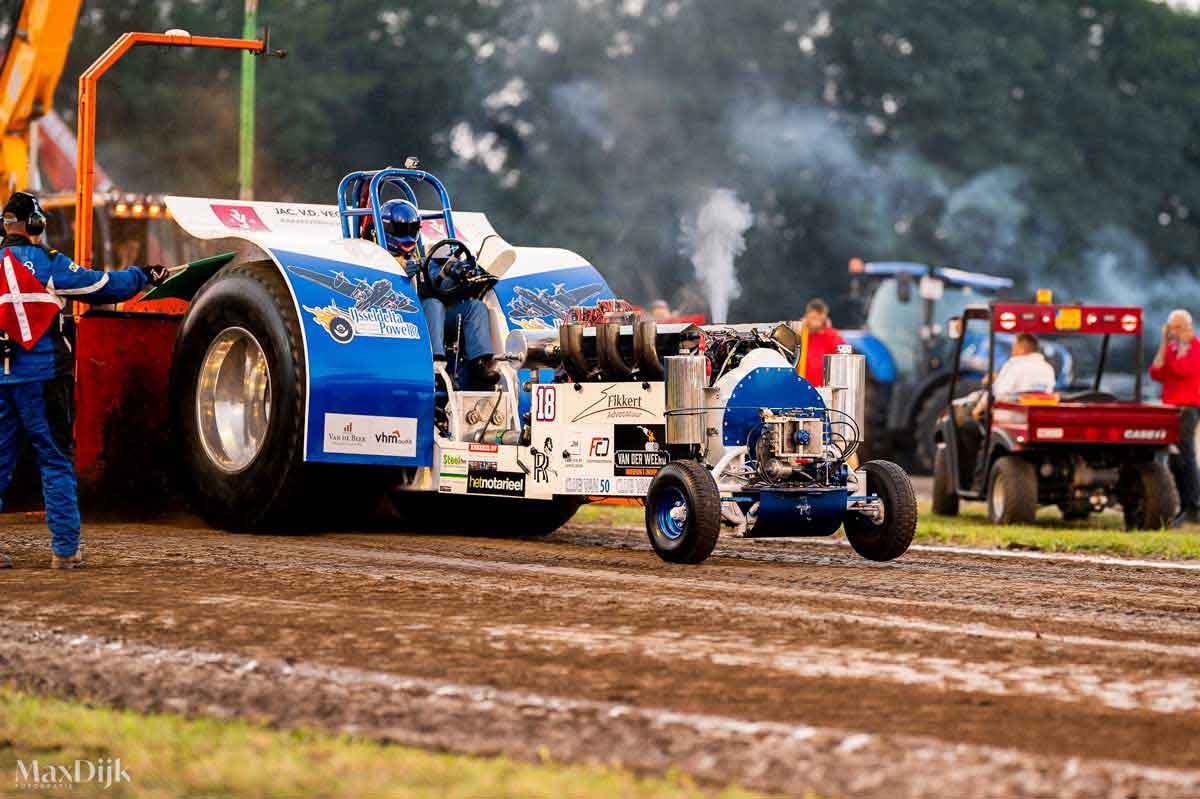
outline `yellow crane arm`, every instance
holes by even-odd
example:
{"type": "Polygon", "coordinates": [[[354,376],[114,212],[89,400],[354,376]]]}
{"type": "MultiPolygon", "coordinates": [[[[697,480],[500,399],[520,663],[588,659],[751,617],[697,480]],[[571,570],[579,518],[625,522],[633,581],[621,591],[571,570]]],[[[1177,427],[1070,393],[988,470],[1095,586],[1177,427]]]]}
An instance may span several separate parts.
{"type": "Polygon", "coordinates": [[[83,0],[25,0],[16,19],[0,74],[0,187],[9,191],[29,187],[31,180],[30,146],[33,122],[51,108],[55,90],[62,74],[81,6],[83,0]]]}

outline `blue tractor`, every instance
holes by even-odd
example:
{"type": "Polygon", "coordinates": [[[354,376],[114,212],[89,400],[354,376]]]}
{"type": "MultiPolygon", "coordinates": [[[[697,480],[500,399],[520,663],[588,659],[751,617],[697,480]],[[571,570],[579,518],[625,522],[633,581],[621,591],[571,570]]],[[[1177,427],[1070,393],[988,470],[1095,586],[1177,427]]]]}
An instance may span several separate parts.
{"type": "Polygon", "coordinates": [[[800,343],[792,328],[779,322],[705,327],[640,319],[586,259],[564,249],[511,246],[481,213],[454,211],[439,179],[411,166],[352,173],[342,180],[336,206],[168,197],[171,214],[188,233],[203,240],[236,240],[245,256],[208,278],[194,294],[177,334],[171,374],[173,429],[196,507],[213,525],[227,529],[285,531],[315,524],[343,525],[387,495],[400,516],[413,527],[537,536],[562,526],[584,502],[613,496],[643,501],[649,545],[667,562],[700,563],[711,553],[722,529],[748,537],[830,536],[841,528],[859,555],[888,561],[905,553],[916,529],[917,507],[911,483],[900,466],[881,460],[852,464],[861,435],[865,359],[848,348],[824,358],[825,385],[816,388],[793,370],[800,343]],[[463,379],[458,361],[468,339],[448,315],[431,312],[421,293],[421,275],[453,304],[447,280],[486,310],[485,341],[500,381],[483,387],[463,379]],[[410,274],[374,232],[394,233],[383,213],[389,195],[408,204],[407,237],[418,237],[419,273],[410,274]],[[435,358],[435,334],[442,334],[446,357],[435,358]],[[437,204],[419,206],[415,187],[437,204]]]}
{"type": "MultiPolygon", "coordinates": [[[[852,295],[862,307],[864,328],[840,331],[855,351],[865,356],[868,371],[864,428],[868,433],[862,447],[867,458],[884,457],[902,460],[911,471],[932,474],[935,449],[934,438],[938,417],[945,404],[955,342],[949,338],[946,327],[948,319],[961,315],[968,306],[985,304],[1014,285],[1012,279],[946,267],[935,267],[913,262],[863,262],[855,258],[850,264],[852,295]]],[[[987,371],[989,338],[981,335],[963,342],[962,367],[955,392],[960,396],[979,388],[987,371]]],[[[1056,368],[1062,387],[1072,382],[1073,361],[1067,349],[1045,342],[1042,350],[1056,368]]],[[[1013,336],[997,335],[995,366],[1001,365],[1011,350],[1013,336]]]]}

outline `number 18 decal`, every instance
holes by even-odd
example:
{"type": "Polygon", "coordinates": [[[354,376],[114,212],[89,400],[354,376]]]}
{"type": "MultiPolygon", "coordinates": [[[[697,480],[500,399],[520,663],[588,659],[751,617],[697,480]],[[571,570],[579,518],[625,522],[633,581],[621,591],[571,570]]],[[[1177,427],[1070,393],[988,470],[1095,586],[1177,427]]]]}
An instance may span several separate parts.
{"type": "Polygon", "coordinates": [[[534,397],[534,420],[541,422],[553,422],[556,417],[556,393],[553,386],[536,386],[534,397]]]}

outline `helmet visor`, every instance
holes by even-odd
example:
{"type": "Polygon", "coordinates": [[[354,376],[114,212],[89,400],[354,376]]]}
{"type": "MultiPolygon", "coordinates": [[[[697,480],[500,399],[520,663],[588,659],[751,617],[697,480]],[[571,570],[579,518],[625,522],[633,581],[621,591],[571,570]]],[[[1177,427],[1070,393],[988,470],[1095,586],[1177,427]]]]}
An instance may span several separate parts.
{"type": "Polygon", "coordinates": [[[415,241],[420,233],[421,225],[420,220],[402,221],[384,220],[383,225],[385,233],[390,237],[397,238],[402,240],[415,241]]]}

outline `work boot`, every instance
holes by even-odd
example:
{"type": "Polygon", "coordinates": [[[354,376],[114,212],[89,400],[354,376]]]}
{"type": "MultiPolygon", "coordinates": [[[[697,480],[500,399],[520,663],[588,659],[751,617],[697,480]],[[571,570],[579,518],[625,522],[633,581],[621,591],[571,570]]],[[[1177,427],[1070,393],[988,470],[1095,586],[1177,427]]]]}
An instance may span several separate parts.
{"type": "Polygon", "coordinates": [[[12,561],[10,557],[0,552],[0,569],[9,569],[13,567],[12,561]]]}
{"type": "Polygon", "coordinates": [[[57,570],[71,570],[84,568],[83,548],[81,544],[74,555],[64,557],[56,554],[52,556],[51,568],[57,570]]]}
{"type": "Polygon", "coordinates": [[[500,374],[494,367],[493,357],[489,355],[472,359],[468,364],[469,381],[471,390],[488,391],[494,389],[500,378],[500,374]]]}

